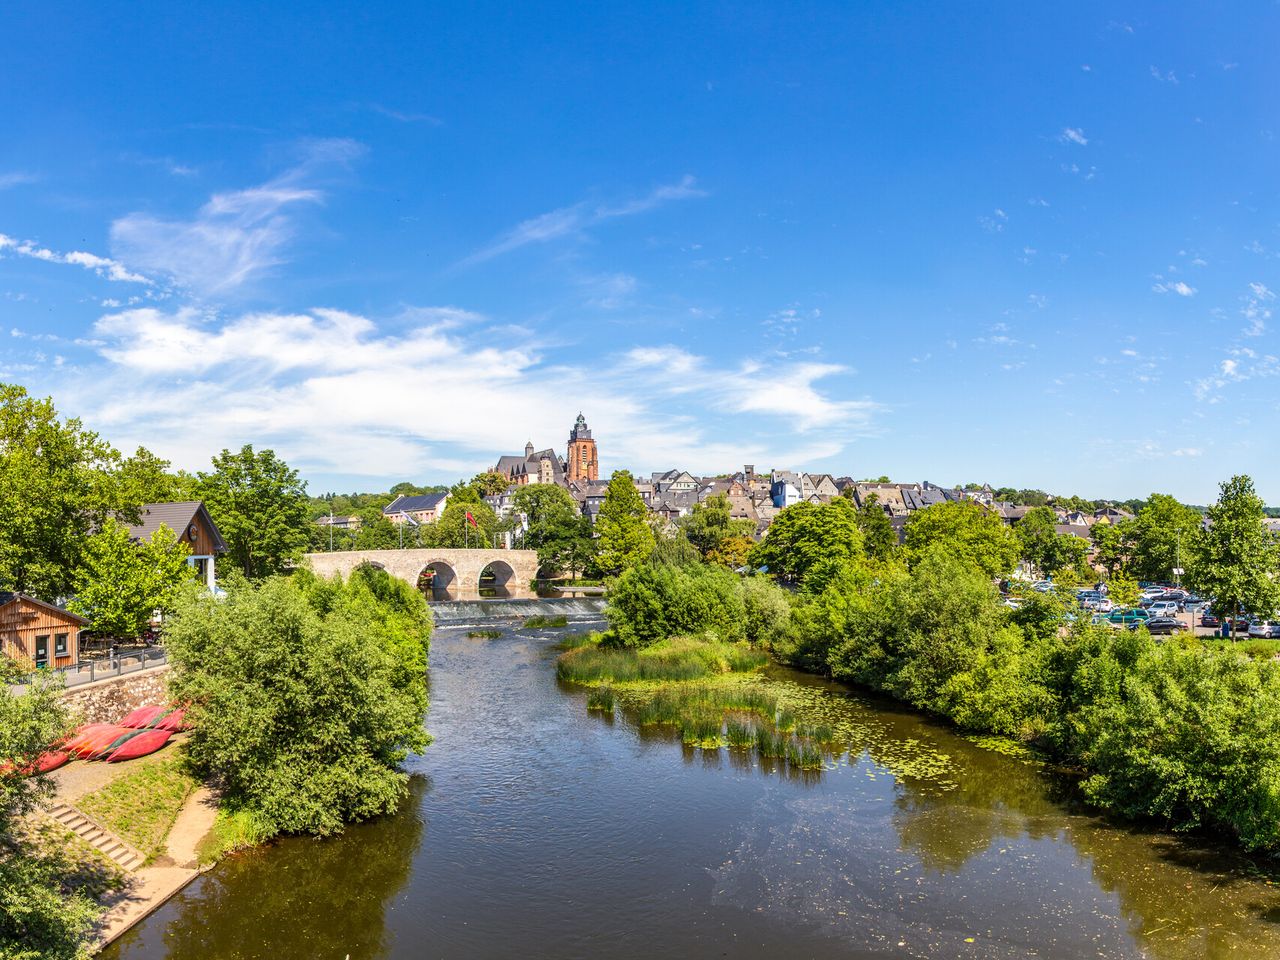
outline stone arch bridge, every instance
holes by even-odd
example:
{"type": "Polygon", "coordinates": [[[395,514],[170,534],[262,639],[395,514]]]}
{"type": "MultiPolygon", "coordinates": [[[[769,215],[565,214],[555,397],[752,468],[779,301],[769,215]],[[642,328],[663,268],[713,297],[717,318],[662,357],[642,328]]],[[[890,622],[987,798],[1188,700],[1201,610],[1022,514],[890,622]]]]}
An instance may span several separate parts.
{"type": "Polygon", "coordinates": [[[329,577],[340,573],[344,578],[360,565],[371,564],[417,587],[423,573],[430,571],[432,578],[431,598],[438,600],[472,600],[480,598],[481,579],[486,572],[492,576],[491,584],[498,596],[518,599],[535,597],[535,592],[531,587],[539,568],[536,550],[453,549],[414,548],[408,549],[327,552],[305,554],[304,561],[318,576],[329,577]]]}

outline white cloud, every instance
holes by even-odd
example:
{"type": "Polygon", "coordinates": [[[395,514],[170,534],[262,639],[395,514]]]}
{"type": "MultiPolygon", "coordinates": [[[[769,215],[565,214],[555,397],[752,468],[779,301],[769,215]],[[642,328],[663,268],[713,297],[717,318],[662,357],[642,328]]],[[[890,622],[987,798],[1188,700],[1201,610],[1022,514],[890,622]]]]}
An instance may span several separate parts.
{"type": "Polygon", "coordinates": [[[541,445],[555,442],[582,407],[601,441],[605,464],[657,468],[678,463],[691,469],[719,471],[746,458],[800,464],[840,453],[853,439],[872,432],[879,405],[869,400],[839,400],[819,384],[846,372],[844,367],[816,362],[744,360],[727,364],[670,346],[638,347],[591,367],[559,362],[528,331],[493,327],[485,317],[452,307],[415,309],[396,319],[392,335],[367,318],[335,310],[247,314],[226,319],[192,307],[166,311],[148,307],[111,313],[99,320],[87,345],[100,358],[65,379],[59,404],[86,419],[124,448],[143,443],[185,468],[203,468],[216,450],[248,443],[272,447],[306,474],[447,479],[481,469],[529,436],[541,445]]]}
{"type": "Polygon", "coordinates": [[[16,239],[0,233],[0,256],[8,253],[52,263],[74,265],[83,267],[110,281],[131,282],[149,285],[153,282],[146,277],[130,271],[118,261],[81,251],[61,253],[40,246],[31,241],[16,239]]]}
{"type": "Polygon", "coordinates": [[[13,172],[0,173],[0,190],[10,189],[17,186],[30,184],[37,182],[40,178],[36,175],[21,171],[11,171],[13,172]]]}
{"type": "Polygon", "coordinates": [[[1081,128],[1065,127],[1059,138],[1065,142],[1071,142],[1083,146],[1087,145],[1089,141],[1085,136],[1081,128]]]}
{"type": "Polygon", "coordinates": [[[589,228],[607,220],[646,212],[671,201],[705,196],[705,192],[697,187],[695,177],[686,175],[678,182],[657,187],[645,196],[613,205],[580,203],[550,211],[519,223],[491,244],[462,261],[462,266],[480,263],[531,244],[544,243],[561,237],[580,235],[589,228]]]}
{"type": "Polygon", "coordinates": [[[283,252],[295,233],[294,212],[301,206],[323,203],[325,193],[313,183],[322,170],[351,163],[365,148],[351,140],[322,140],[305,143],[303,160],[288,171],[261,186],[214,194],[190,220],[167,219],[136,212],[116,220],[111,227],[112,252],[123,262],[172,278],[179,285],[199,295],[227,294],[286,260],[283,252]]]}
{"type": "Polygon", "coordinates": [[[1275,294],[1264,284],[1255,282],[1249,284],[1250,294],[1242,298],[1244,305],[1241,310],[1242,315],[1249,324],[1243,331],[1243,335],[1251,337],[1261,336],[1266,331],[1267,321],[1272,317],[1272,308],[1266,304],[1275,299],[1275,294]]]}
{"type": "Polygon", "coordinates": [[[1157,281],[1152,287],[1153,292],[1164,294],[1165,293],[1174,293],[1183,297],[1191,297],[1196,294],[1197,289],[1182,281],[1169,281],[1165,280],[1161,277],[1157,276],[1157,281]]]}
{"type": "Polygon", "coordinates": [[[1202,456],[1204,451],[1200,448],[1194,447],[1186,447],[1173,450],[1171,456],[1180,457],[1194,458],[1202,456]]]}

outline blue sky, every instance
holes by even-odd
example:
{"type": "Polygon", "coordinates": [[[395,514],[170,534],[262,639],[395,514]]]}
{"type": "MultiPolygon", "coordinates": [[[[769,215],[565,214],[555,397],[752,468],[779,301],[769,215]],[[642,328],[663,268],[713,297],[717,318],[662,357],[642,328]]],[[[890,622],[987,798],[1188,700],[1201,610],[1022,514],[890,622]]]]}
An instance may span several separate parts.
{"type": "Polygon", "coordinates": [[[126,449],[142,443],[184,467],[201,468],[221,446],[273,445],[318,491],[467,476],[526,442],[561,447],[579,409],[597,434],[603,468],[730,470],[745,462],[905,480],[982,481],[1117,498],[1164,491],[1205,503],[1229,474],[1250,472],[1269,501],[1278,502],[1280,212],[1277,5],[992,4],[977,10],[943,3],[490,5],[218,4],[216,11],[69,3],[0,12],[0,376],[48,395],[126,449]]]}

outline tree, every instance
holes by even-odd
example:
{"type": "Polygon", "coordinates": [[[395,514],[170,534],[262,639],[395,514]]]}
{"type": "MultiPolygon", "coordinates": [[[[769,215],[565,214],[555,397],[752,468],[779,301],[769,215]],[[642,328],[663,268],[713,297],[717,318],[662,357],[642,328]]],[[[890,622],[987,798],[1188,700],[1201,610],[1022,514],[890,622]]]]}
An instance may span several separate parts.
{"type": "Polygon", "coordinates": [[[189,549],[174,532],[162,526],[146,541],[135,543],[126,528],[109,519],[103,529],[88,539],[85,545],[83,561],[77,573],[74,597],[69,605],[72,610],[88,619],[94,630],[113,637],[132,638],[142,634],[156,611],[166,612],[172,607],[178,588],[193,575],[187,560],[189,549]]]}
{"type": "Polygon", "coordinates": [[[445,510],[435,523],[422,529],[423,541],[429,541],[431,545],[448,548],[471,548],[492,547],[500,526],[497,516],[491,507],[480,499],[473,489],[467,487],[455,495],[451,495],[445,510]],[[469,513],[474,523],[468,519],[469,513]]]}
{"type": "Polygon", "coordinates": [[[735,534],[723,538],[716,547],[708,553],[706,558],[708,562],[715,563],[736,570],[748,565],[751,551],[755,544],[750,536],[735,534]]]}
{"type": "Polygon", "coordinates": [[[244,445],[238,453],[224,450],[212,460],[213,472],[199,474],[196,488],[228,546],[228,559],[250,578],[258,578],[280,573],[300,557],[309,540],[307,500],[304,481],[269,449],[256,452],[251,445],[244,445]]]}
{"type": "Polygon", "coordinates": [[[731,516],[731,506],[728,496],[724,494],[717,494],[694,504],[689,514],[677,520],[677,525],[691,544],[705,557],[717,550],[722,542],[728,537],[749,535],[754,525],[747,519],[734,520],[731,516]]]}
{"type": "Polygon", "coordinates": [[[1013,529],[1021,546],[1022,556],[1045,576],[1052,577],[1060,571],[1068,569],[1078,570],[1085,564],[1090,542],[1070,534],[1059,534],[1056,529],[1057,517],[1051,508],[1044,506],[1030,509],[1013,529]]]}
{"type": "MultiPolygon", "coordinates": [[[[355,533],[352,549],[362,550],[395,549],[401,546],[401,533],[397,526],[385,516],[381,507],[368,506],[355,512],[360,519],[360,527],[355,533]]],[[[418,529],[406,524],[404,534],[407,544],[416,545],[418,529]]]]}
{"type": "Polygon", "coordinates": [[[1115,523],[1099,521],[1090,530],[1097,562],[1104,568],[1109,578],[1113,577],[1127,560],[1127,536],[1128,522],[1123,521],[1115,523]]]}
{"type": "Polygon", "coordinates": [[[1165,581],[1175,578],[1174,570],[1184,567],[1189,557],[1193,542],[1199,533],[1202,519],[1199,513],[1184,505],[1170,495],[1153,493],[1144,507],[1127,529],[1130,540],[1130,572],[1141,581],[1165,581]]]}
{"type": "MultiPolygon", "coordinates": [[[[83,941],[102,909],[70,881],[74,867],[56,849],[34,842],[22,825],[23,819],[52,794],[52,783],[46,775],[18,776],[0,773],[0,958],[71,960],[84,956],[83,941]]],[[[8,676],[0,676],[0,763],[7,771],[28,769],[44,751],[70,731],[70,719],[62,695],[61,678],[40,671],[27,677],[26,691],[18,696],[6,682],[8,676]]],[[[0,673],[7,673],[12,667],[0,661],[0,673]]]]}
{"type": "Polygon", "coordinates": [[[1250,614],[1272,617],[1280,604],[1280,585],[1276,579],[1280,554],[1274,539],[1265,526],[1263,504],[1249,476],[1236,476],[1221,484],[1218,501],[1208,509],[1209,528],[1194,542],[1187,581],[1200,593],[1214,598],[1214,611],[1223,616],[1234,617],[1241,609],[1250,614]]]}
{"type": "Polygon", "coordinates": [[[964,500],[941,503],[913,513],[906,523],[906,551],[913,566],[935,547],[942,547],[946,553],[976,565],[990,578],[1005,576],[1012,571],[1020,553],[1020,545],[1016,536],[998,515],[976,502],[964,500]]]}
{"type": "Polygon", "coordinates": [[[120,500],[129,505],[186,501],[194,498],[195,478],[184,472],[169,473],[170,462],[159,457],[140,445],[133,455],[122,462],[117,473],[120,500]]]}
{"type": "Polygon", "coordinates": [[[793,583],[802,583],[821,566],[842,563],[864,555],[863,535],[858,525],[856,511],[851,502],[843,498],[837,498],[826,504],[803,502],[786,508],[777,515],[764,537],[751,551],[751,564],[757,567],[764,566],[774,578],[793,583]]]}
{"type": "Polygon", "coordinates": [[[70,592],[79,564],[83,541],[113,514],[133,523],[138,520],[137,503],[121,503],[114,471],[119,467],[119,454],[76,419],[59,420],[51,399],[35,400],[20,386],[0,385],[0,519],[0,585],[51,600],[70,592]]]}
{"type": "Polygon", "coordinates": [[[1137,580],[1118,570],[1109,575],[1107,582],[1107,597],[1116,608],[1130,608],[1137,605],[1141,597],[1141,591],[1137,580]]]}
{"type": "Polygon", "coordinates": [[[505,492],[511,484],[507,477],[493,470],[475,475],[469,484],[481,497],[499,495],[505,492]]]}
{"type": "MultiPolygon", "coordinates": [[[[898,546],[898,536],[889,517],[880,505],[876,494],[870,494],[857,512],[857,524],[863,535],[864,550],[869,558],[876,560],[887,560],[898,546]]],[[[845,491],[852,491],[853,487],[847,487],[845,491]]]]}
{"type": "Polygon", "coordinates": [[[356,569],[346,582],[319,580],[304,571],[254,583],[228,581],[228,595],[221,600],[194,590],[184,592],[166,630],[166,645],[175,668],[170,680],[170,694],[188,705],[194,728],[187,748],[196,770],[220,782],[226,807],[247,810],[268,833],[334,834],[346,823],[391,812],[406,793],[408,777],[397,768],[409,752],[422,750],[429,741],[422,724],[427,702],[425,675],[430,618],[421,594],[381,570],[367,566],[356,569]]]}
{"type": "Polygon", "coordinates": [[[612,474],[605,497],[596,520],[595,530],[598,537],[596,565],[606,575],[616,574],[643,561],[652,551],[655,541],[654,534],[647,521],[647,510],[629,471],[619,470],[612,474]]]}
{"type": "Polygon", "coordinates": [[[577,504],[567,490],[557,485],[539,483],[520,486],[512,496],[512,510],[524,517],[524,531],[521,538],[522,546],[528,549],[540,550],[547,544],[573,538],[580,534],[581,528],[579,521],[581,514],[577,504]]]}
{"type": "Polygon", "coordinates": [[[546,571],[568,571],[571,579],[576,579],[579,572],[589,567],[596,556],[596,542],[593,537],[590,518],[577,514],[570,524],[556,527],[550,535],[542,538],[537,548],[540,567],[546,571]]]}

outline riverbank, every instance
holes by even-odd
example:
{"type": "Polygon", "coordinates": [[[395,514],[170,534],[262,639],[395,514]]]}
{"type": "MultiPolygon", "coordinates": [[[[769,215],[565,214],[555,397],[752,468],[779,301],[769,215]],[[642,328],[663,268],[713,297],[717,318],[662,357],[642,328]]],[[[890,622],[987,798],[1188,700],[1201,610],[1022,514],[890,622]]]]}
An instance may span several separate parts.
{"type": "Polygon", "coordinates": [[[218,810],[215,794],[206,785],[185,784],[169,770],[181,762],[178,752],[186,738],[184,734],[159,752],[148,757],[120,764],[73,762],[49,774],[55,792],[41,815],[81,838],[116,872],[119,885],[99,898],[105,910],[91,934],[90,951],[96,953],[163,904],[212,864],[201,862],[201,849],[214,827],[218,810]],[[175,779],[182,794],[175,804],[173,794],[175,779]],[[161,787],[167,783],[171,795],[166,798],[161,787]]]}

